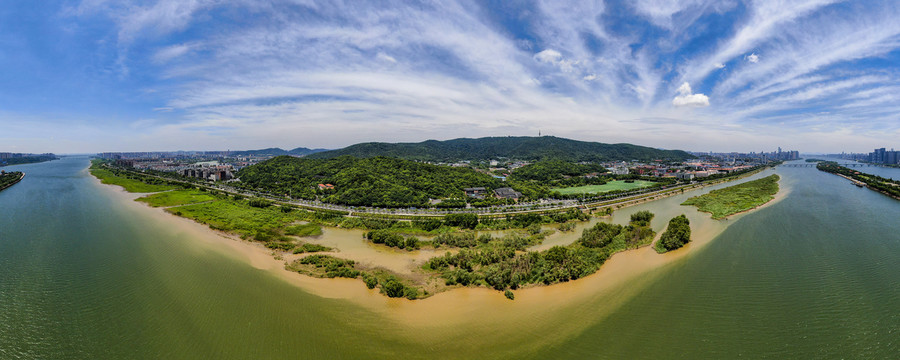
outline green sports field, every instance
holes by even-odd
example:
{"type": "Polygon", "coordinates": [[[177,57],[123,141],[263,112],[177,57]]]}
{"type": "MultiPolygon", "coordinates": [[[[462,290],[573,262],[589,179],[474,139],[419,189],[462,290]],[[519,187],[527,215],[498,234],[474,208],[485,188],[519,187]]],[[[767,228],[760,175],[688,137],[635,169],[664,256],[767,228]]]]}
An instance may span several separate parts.
{"type": "Polygon", "coordinates": [[[573,194],[586,193],[591,194],[600,193],[617,190],[629,190],[646,187],[656,183],[650,181],[636,180],[632,183],[627,183],[621,180],[617,181],[611,181],[603,185],[591,185],[563,188],[554,188],[550,191],[556,191],[564,195],[573,194]]]}

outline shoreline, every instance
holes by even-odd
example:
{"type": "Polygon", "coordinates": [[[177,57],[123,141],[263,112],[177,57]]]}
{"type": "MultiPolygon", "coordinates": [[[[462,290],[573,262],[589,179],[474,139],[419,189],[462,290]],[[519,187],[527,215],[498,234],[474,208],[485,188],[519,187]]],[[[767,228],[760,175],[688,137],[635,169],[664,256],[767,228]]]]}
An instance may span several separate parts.
{"type": "Polygon", "coordinates": [[[0,191],[3,191],[10,188],[15,185],[22,181],[25,178],[26,174],[25,172],[20,172],[23,174],[17,180],[3,187],[0,187],[0,191]]]}
{"type": "MultiPolygon", "coordinates": [[[[553,298],[564,299],[570,303],[598,293],[605,293],[623,286],[628,280],[658,269],[664,265],[687,256],[706,245],[727,228],[729,223],[719,220],[713,220],[709,214],[695,211],[709,220],[697,225],[695,232],[698,236],[681,250],[658,255],[650,245],[617,252],[606,261],[597,272],[577,280],[545,286],[541,285],[525,287],[515,291],[518,295],[516,301],[508,301],[501,293],[489,288],[475,287],[455,287],[426,298],[413,301],[404,299],[385,297],[376,289],[367,289],[362,281],[355,279],[333,278],[318,278],[287,270],[285,266],[293,256],[279,259],[275,257],[286,254],[265,248],[262,244],[241,239],[233,235],[210,228],[204,224],[166,212],[164,208],[154,208],[134,200],[153,193],[130,193],[120,186],[108,186],[86,171],[96,184],[102,187],[115,187],[108,192],[120,200],[128,200],[130,207],[155,218],[164,223],[175,224],[176,231],[183,232],[222,253],[242,260],[254,268],[266,271],[312,294],[325,298],[346,299],[374,310],[391,309],[395,314],[399,308],[407,310],[401,312],[435,311],[440,312],[448,307],[448,302],[472,305],[483,302],[491,303],[498,301],[505,306],[534,305],[534,300],[542,303],[551,293],[553,298]]],[[[760,206],[731,216],[739,216],[778,202],[789,192],[783,188],[775,198],[760,206]]],[[[623,208],[665,199],[677,194],[627,203],[623,208]]],[[[459,321],[458,314],[446,317],[444,321],[459,321]]],[[[403,316],[406,320],[420,318],[420,316],[403,316]]],[[[715,184],[695,188],[701,189],[715,184]]],[[[458,305],[449,308],[459,309],[458,305]]]]}
{"type": "Polygon", "coordinates": [[[842,174],[832,173],[833,174],[839,176],[848,180],[854,185],[860,187],[864,187],[868,189],[892,198],[896,200],[900,200],[900,197],[891,194],[886,192],[879,189],[874,188],[863,182],[842,174]]]}

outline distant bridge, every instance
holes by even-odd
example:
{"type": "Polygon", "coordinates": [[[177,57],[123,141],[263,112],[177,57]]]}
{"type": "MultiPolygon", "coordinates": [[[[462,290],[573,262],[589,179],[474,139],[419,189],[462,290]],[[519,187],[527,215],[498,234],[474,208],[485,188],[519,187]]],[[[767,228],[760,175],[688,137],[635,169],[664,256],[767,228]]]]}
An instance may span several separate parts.
{"type": "MultiPolygon", "coordinates": [[[[838,165],[845,167],[877,167],[878,165],[873,164],[857,163],[844,163],[838,165]]],[[[816,167],[818,163],[802,163],[798,164],[783,164],[779,166],[783,167],[816,167]]]]}

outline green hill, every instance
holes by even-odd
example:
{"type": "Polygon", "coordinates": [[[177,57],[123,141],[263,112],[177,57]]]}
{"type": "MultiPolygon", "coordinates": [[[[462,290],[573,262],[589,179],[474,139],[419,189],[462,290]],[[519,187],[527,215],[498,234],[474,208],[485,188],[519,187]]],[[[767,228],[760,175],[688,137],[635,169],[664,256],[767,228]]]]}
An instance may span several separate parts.
{"type": "Polygon", "coordinates": [[[298,198],[313,199],[317,197],[324,202],[355,206],[399,207],[414,206],[427,206],[429,199],[462,198],[466,187],[483,187],[494,189],[507,185],[488,175],[477,172],[469,168],[461,168],[434,165],[399,159],[382,157],[365,158],[343,157],[331,159],[315,159],[281,156],[241,169],[238,173],[241,186],[253,189],[261,189],[278,194],[287,194],[298,198]],[[317,184],[333,184],[333,189],[319,189],[317,184]]]}
{"type": "Polygon", "coordinates": [[[541,137],[489,137],[473,139],[464,138],[442,141],[432,140],[416,143],[389,143],[373,142],[356,144],[342,149],[320,152],[307,156],[311,158],[324,159],[347,155],[364,158],[380,156],[422,161],[449,162],[468,160],[487,160],[501,158],[532,161],[537,160],[591,161],[632,160],[684,160],[694,157],[681,150],[662,150],[630,144],[610,144],[580,141],[549,136],[541,137]]]}

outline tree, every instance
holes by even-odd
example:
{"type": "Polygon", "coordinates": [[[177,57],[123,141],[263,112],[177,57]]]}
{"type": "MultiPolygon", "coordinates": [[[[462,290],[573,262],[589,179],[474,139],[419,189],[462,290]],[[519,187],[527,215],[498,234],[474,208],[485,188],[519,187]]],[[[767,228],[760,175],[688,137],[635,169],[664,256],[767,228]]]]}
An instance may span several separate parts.
{"type": "Polygon", "coordinates": [[[677,249],[682,247],[690,241],[691,230],[689,225],[689,221],[684,214],[682,214],[670,220],[667,228],[656,245],[656,250],[661,253],[677,249]]]}
{"type": "Polygon", "coordinates": [[[640,211],[635,213],[631,215],[631,222],[641,226],[648,225],[655,215],[652,212],[644,210],[645,211],[640,211]]]}
{"type": "Polygon", "coordinates": [[[389,297],[394,297],[394,298],[406,296],[406,286],[395,277],[390,275],[382,284],[382,289],[385,294],[389,297]]]}

